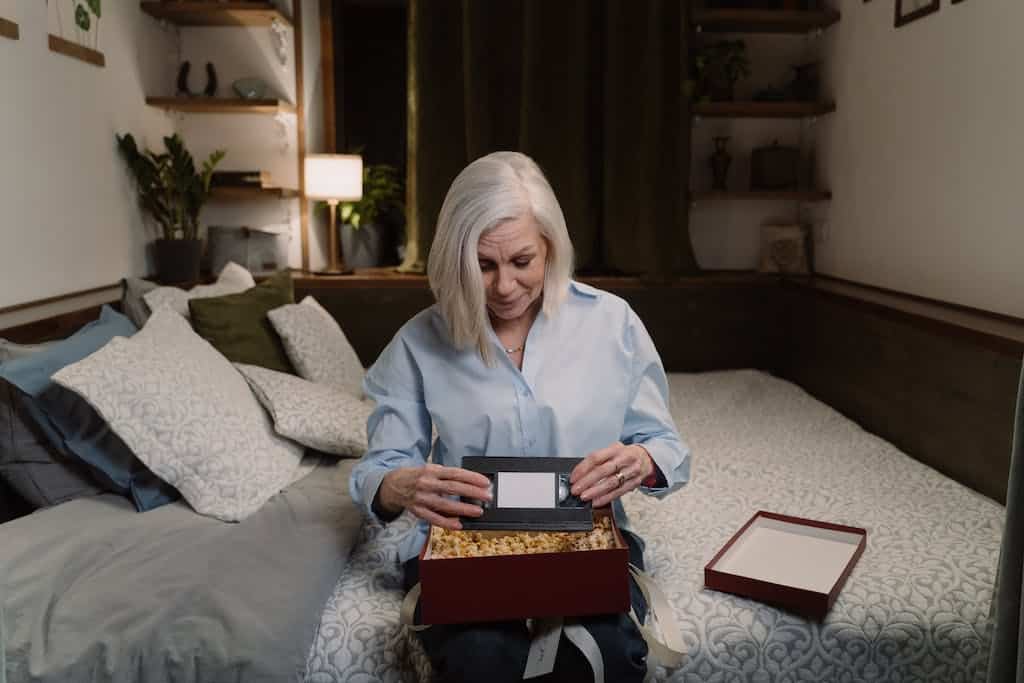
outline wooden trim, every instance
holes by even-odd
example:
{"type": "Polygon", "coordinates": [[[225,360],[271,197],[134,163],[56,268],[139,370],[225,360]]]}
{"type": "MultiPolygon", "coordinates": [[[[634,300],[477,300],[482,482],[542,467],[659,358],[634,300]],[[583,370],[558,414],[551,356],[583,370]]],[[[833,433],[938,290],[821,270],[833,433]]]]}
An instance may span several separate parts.
{"type": "MultiPolygon", "coordinates": [[[[679,278],[663,283],[650,283],[639,277],[631,276],[582,276],[575,279],[586,284],[606,290],[668,289],[687,289],[713,287],[759,286],[777,286],[783,277],[775,274],[763,274],[750,271],[710,271],[703,275],[679,278]]],[[[293,278],[296,289],[320,290],[371,289],[429,289],[428,278],[424,275],[399,272],[392,267],[357,269],[350,275],[318,275],[296,272],[293,278]]]]}
{"type": "Polygon", "coordinates": [[[255,2],[251,0],[244,2],[224,2],[216,3],[178,0],[171,2],[164,1],[142,1],[141,6],[142,11],[157,19],[166,21],[181,26],[245,26],[266,27],[277,21],[285,25],[291,25],[289,18],[277,9],[272,2],[255,2]]]}
{"type": "Polygon", "coordinates": [[[287,199],[299,197],[298,190],[293,188],[273,187],[218,186],[211,188],[210,201],[246,201],[264,199],[287,199]]]}
{"type": "Polygon", "coordinates": [[[325,150],[330,153],[337,153],[336,115],[335,108],[336,104],[334,62],[334,35],[333,0],[320,0],[320,27],[321,69],[323,84],[323,125],[325,150]]]}
{"type": "Polygon", "coordinates": [[[840,11],[829,9],[812,11],[794,10],[730,9],[699,9],[694,11],[691,23],[702,31],[711,32],[776,33],[786,33],[801,34],[816,29],[824,29],[840,20],[840,11]]]}
{"type": "Polygon", "coordinates": [[[306,154],[306,140],[303,47],[302,0],[293,0],[294,42],[296,78],[296,90],[298,187],[301,196],[300,203],[300,237],[302,270],[306,271],[310,269],[309,246],[309,203],[305,198],[304,158],[306,154]]]}
{"type": "Polygon", "coordinates": [[[836,108],[835,102],[770,102],[748,101],[736,101],[732,102],[714,102],[696,103],[692,105],[692,115],[706,117],[741,118],[803,118],[820,116],[834,112],[836,108]]]}
{"type": "Polygon", "coordinates": [[[731,200],[750,201],[800,201],[809,202],[828,201],[832,199],[832,191],[713,191],[694,191],[690,193],[690,201],[727,201],[731,200]]]}
{"type": "Polygon", "coordinates": [[[0,337],[18,344],[30,344],[39,343],[67,338],[89,323],[96,320],[99,316],[103,305],[109,305],[117,310],[121,307],[119,301],[112,300],[103,304],[99,304],[42,319],[35,321],[17,325],[0,330],[0,337]]]}
{"type": "Polygon", "coordinates": [[[101,292],[110,289],[121,287],[120,281],[112,284],[76,291],[23,303],[0,308],[0,315],[12,313],[32,308],[60,302],[101,292]]]}
{"type": "Polygon", "coordinates": [[[880,293],[953,310],[1013,325],[1018,325],[1024,328],[1024,317],[1018,317],[969,306],[913,294],[825,274],[815,274],[814,279],[826,282],[832,282],[860,288],[880,293]]]}
{"type": "Polygon", "coordinates": [[[146,104],[151,106],[188,113],[270,114],[287,113],[296,113],[298,108],[283,100],[277,99],[268,99],[248,100],[240,98],[174,97],[146,97],[146,104]]]}
{"type": "Polygon", "coordinates": [[[105,67],[105,58],[103,53],[72,42],[55,35],[49,34],[48,38],[49,50],[74,58],[99,67],[105,67]]]}
{"type": "Polygon", "coordinates": [[[1024,352],[1024,322],[1012,318],[891,291],[881,291],[865,286],[834,281],[822,276],[816,276],[812,279],[801,282],[783,281],[815,295],[837,300],[847,305],[887,318],[912,324],[950,338],[966,340],[983,347],[1019,358],[1024,352]]]}
{"type": "Polygon", "coordinates": [[[17,23],[6,19],[0,18],[0,37],[7,38],[13,40],[18,40],[20,36],[19,27],[17,23]]]}

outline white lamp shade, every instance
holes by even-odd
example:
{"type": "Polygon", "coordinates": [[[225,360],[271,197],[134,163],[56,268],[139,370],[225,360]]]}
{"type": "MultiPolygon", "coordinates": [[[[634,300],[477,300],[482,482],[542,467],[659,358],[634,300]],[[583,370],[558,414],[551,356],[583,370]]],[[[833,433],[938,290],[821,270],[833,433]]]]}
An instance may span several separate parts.
{"type": "Polygon", "coordinates": [[[329,200],[354,201],[362,198],[362,187],[363,165],[361,155],[314,154],[305,156],[304,178],[306,198],[314,200],[329,200]]]}

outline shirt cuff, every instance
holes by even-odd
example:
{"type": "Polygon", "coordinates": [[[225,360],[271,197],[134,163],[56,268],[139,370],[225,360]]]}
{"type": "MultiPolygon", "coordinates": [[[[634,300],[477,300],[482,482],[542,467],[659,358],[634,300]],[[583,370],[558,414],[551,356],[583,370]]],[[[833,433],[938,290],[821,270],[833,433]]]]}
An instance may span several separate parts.
{"type": "Polygon", "coordinates": [[[667,482],[661,470],[651,455],[649,450],[642,444],[635,444],[644,450],[652,464],[652,472],[642,480],[640,486],[647,489],[660,488],[666,488],[667,482]]]}
{"type": "Polygon", "coordinates": [[[364,481],[364,489],[367,495],[364,501],[365,507],[368,515],[378,521],[381,525],[385,525],[397,518],[401,512],[390,517],[377,503],[377,496],[383,479],[390,470],[388,469],[381,469],[372,472],[367,475],[364,481]]]}
{"type": "Polygon", "coordinates": [[[633,444],[641,447],[646,451],[654,466],[654,471],[640,483],[640,489],[646,493],[660,493],[668,490],[668,484],[663,467],[659,462],[658,454],[659,450],[654,439],[645,443],[639,443],[633,444]]]}

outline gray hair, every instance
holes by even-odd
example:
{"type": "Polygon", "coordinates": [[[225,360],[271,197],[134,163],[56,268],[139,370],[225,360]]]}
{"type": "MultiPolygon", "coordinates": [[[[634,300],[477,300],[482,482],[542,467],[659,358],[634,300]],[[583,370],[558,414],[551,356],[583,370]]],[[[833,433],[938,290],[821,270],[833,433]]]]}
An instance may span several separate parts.
{"type": "Polygon", "coordinates": [[[481,235],[508,221],[530,216],[534,218],[548,246],[543,293],[543,312],[549,316],[554,316],[566,296],[573,269],[573,250],[561,208],[544,174],[531,158],[518,152],[495,152],[473,161],[453,181],[439,214],[436,232],[428,258],[428,279],[455,347],[461,349],[477,346],[486,364],[492,365],[492,350],[488,335],[488,320],[482,274],[479,265],[477,247],[481,235]]]}

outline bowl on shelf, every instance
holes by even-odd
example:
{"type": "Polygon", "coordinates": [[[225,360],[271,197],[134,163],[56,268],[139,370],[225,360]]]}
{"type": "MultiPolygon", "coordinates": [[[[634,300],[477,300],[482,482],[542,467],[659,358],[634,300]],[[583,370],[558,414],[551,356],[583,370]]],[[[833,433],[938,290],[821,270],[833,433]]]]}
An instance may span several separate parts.
{"type": "Polygon", "coordinates": [[[232,83],[232,87],[235,92],[240,98],[248,100],[256,100],[265,98],[267,90],[267,84],[260,79],[248,77],[236,80],[232,83]]]}

